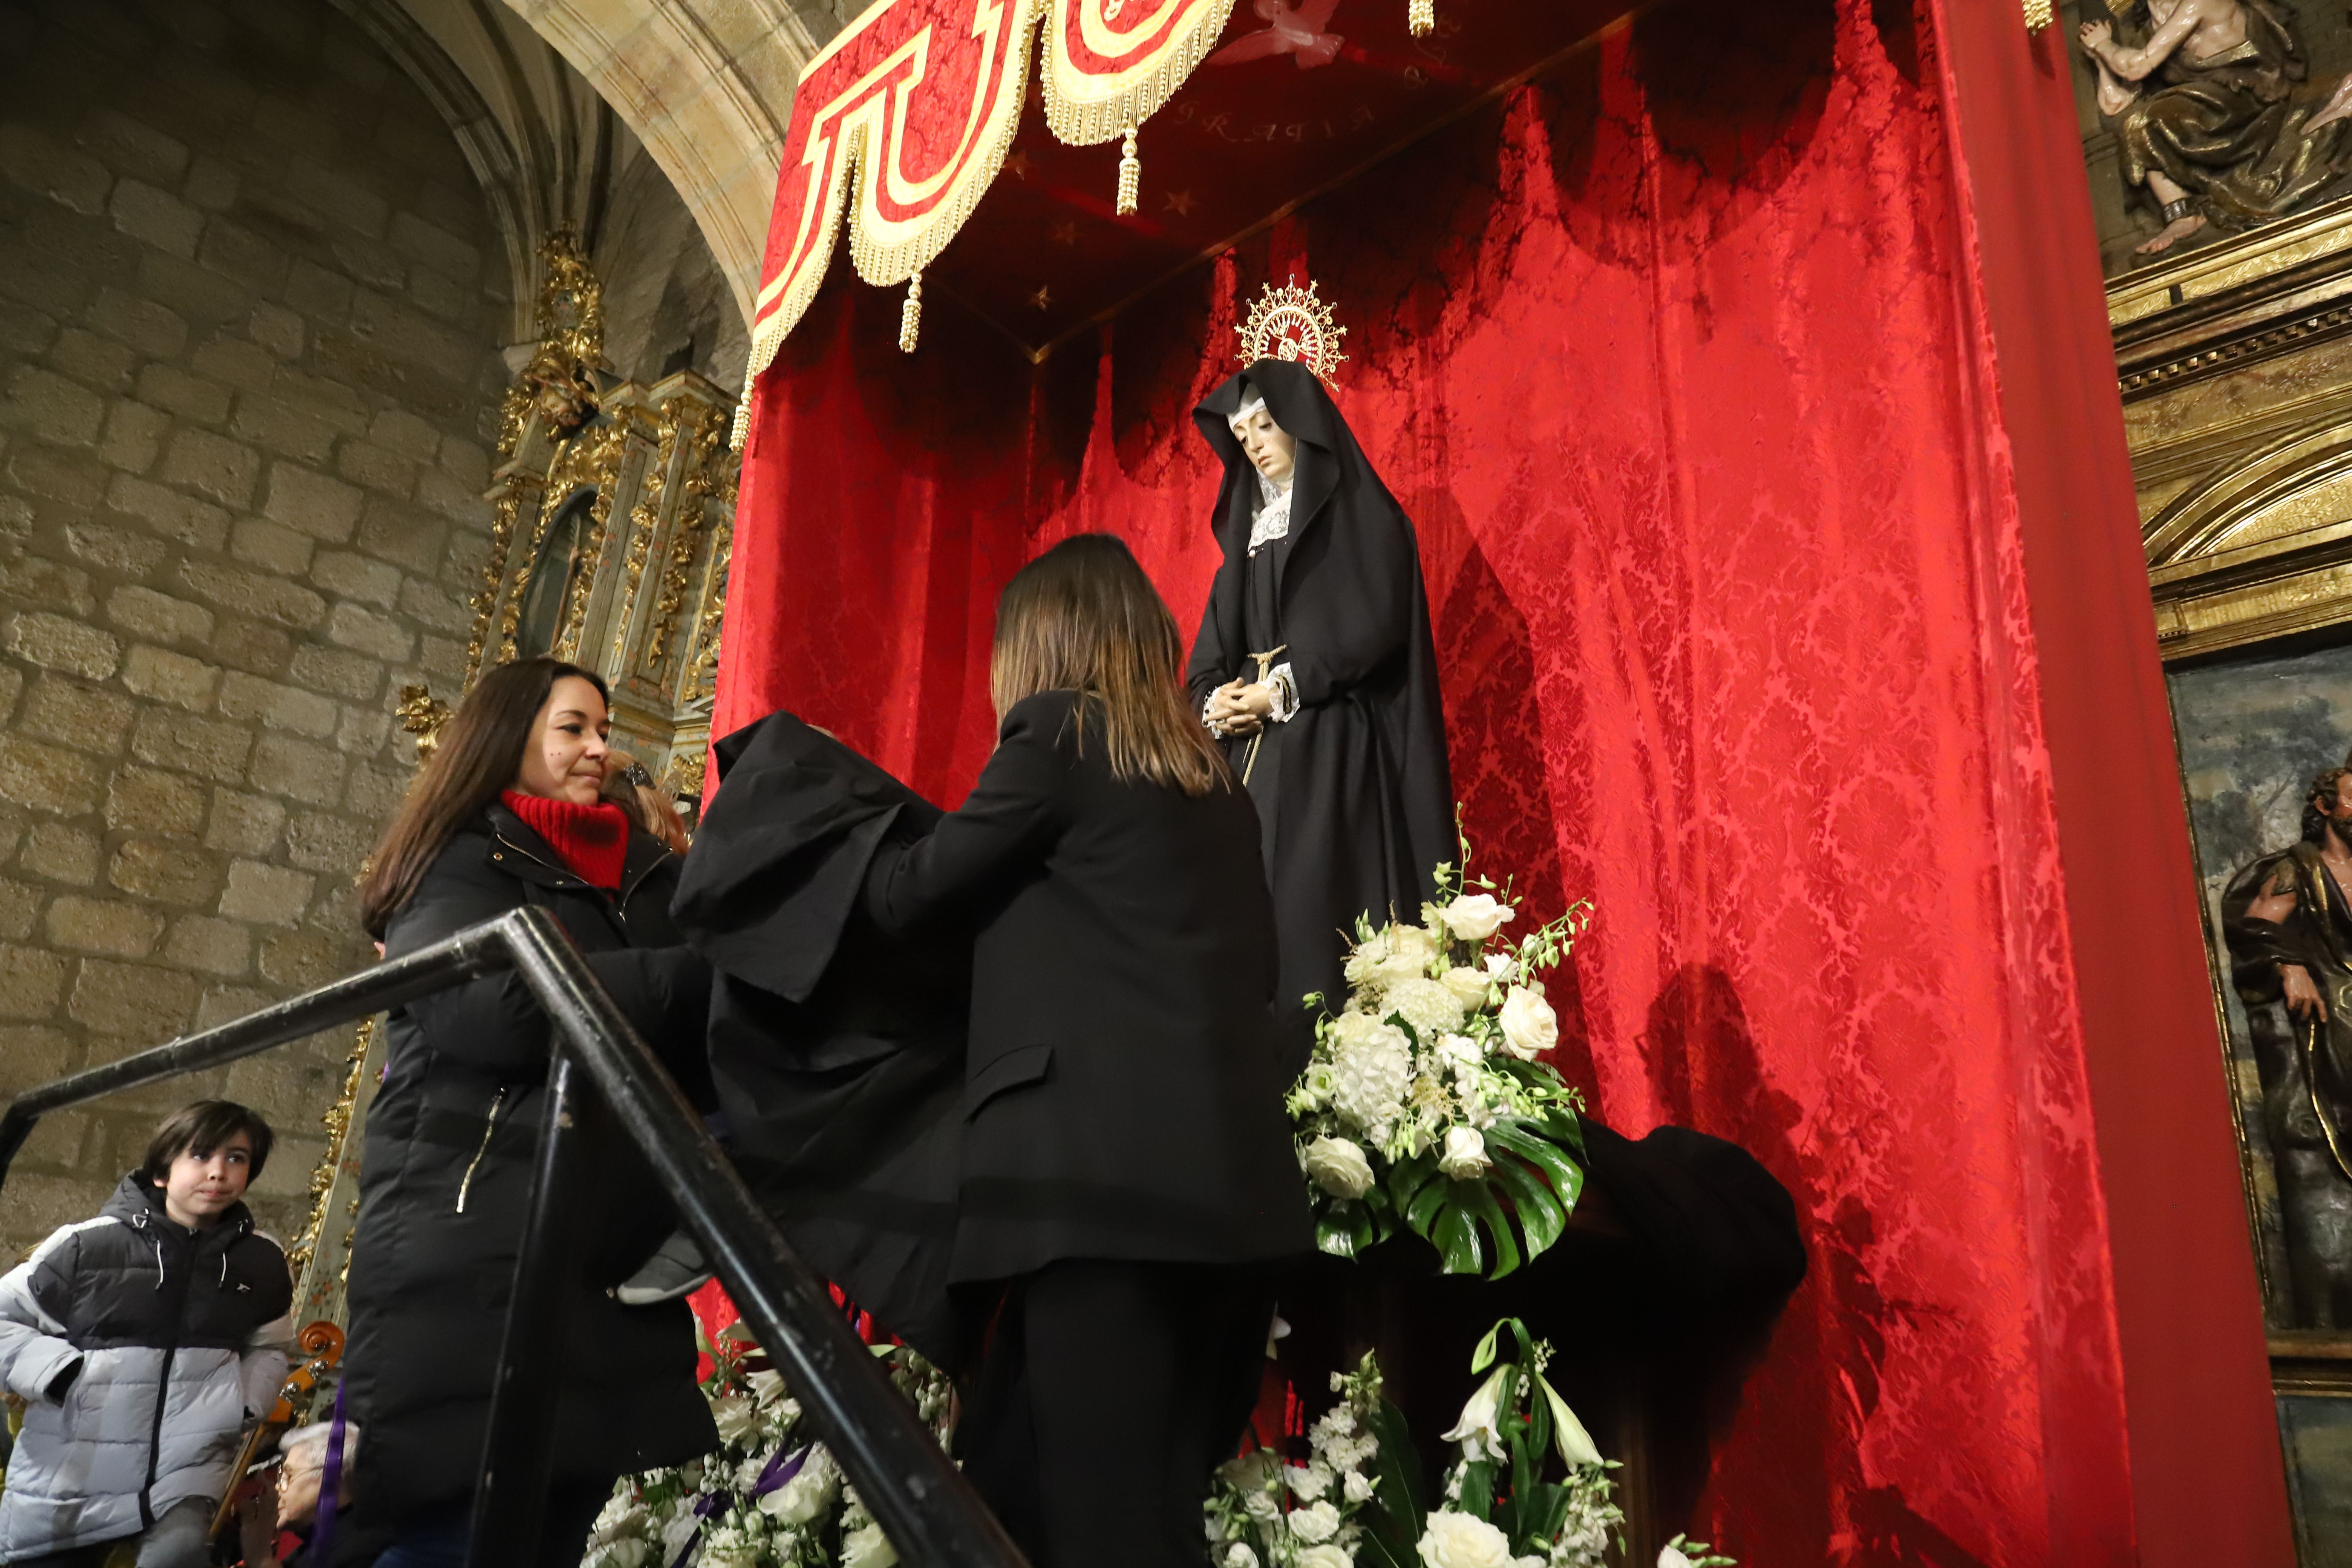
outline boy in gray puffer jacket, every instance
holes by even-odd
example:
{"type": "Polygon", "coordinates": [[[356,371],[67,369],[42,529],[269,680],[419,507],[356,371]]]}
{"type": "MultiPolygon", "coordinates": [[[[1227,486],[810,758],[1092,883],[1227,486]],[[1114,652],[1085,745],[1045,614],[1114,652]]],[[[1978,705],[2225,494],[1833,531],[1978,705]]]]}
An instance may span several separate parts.
{"type": "Polygon", "coordinates": [[[0,1282],[0,1383],[28,1402],[23,1427],[0,1490],[0,1563],[21,1568],[83,1568],[135,1537],[140,1568],[204,1568],[209,1520],[228,1482],[248,1413],[268,1409],[285,1373],[292,1285],[279,1244],[257,1230],[241,1195],[266,1162],[273,1134],[257,1114],[229,1101],[201,1101],[176,1113],[160,1127],[141,1169],[126,1175],[99,1217],[61,1227],[0,1282]]]}

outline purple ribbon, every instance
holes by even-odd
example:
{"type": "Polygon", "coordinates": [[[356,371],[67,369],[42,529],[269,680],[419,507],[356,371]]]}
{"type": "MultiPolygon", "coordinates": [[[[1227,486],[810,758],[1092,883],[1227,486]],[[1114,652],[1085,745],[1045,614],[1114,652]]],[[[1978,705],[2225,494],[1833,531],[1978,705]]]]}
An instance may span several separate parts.
{"type": "Polygon", "coordinates": [[[336,1523],[346,1435],[345,1384],[339,1378],[322,1467],[315,1522],[309,1560],[320,1564],[327,1563],[336,1523]]]}
{"type": "MultiPolygon", "coordinates": [[[[788,1456],[782,1447],[768,1461],[748,1495],[754,1500],[787,1485],[801,1471],[813,1449],[813,1445],[788,1456]]],[[[721,1489],[707,1494],[694,1506],[695,1517],[705,1521],[734,1502],[732,1492],[721,1489]]],[[[699,1525],[688,1538],[670,1568],[684,1568],[702,1533],[699,1525]]]]}

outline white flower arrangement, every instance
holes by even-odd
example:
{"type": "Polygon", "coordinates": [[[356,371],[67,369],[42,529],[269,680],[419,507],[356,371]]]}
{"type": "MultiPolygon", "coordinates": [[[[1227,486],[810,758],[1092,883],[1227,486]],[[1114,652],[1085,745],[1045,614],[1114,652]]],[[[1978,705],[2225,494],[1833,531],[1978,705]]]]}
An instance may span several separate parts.
{"type": "MultiPolygon", "coordinates": [[[[893,1568],[897,1552],[850,1487],[828,1450],[801,1433],[802,1410],[740,1322],[701,1342],[714,1367],[701,1384],[721,1437],[721,1448],[686,1466],[622,1479],[594,1526],[582,1568],[667,1568],[681,1563],[701,1568],[893,1568]]],[[[946,1375],[906,1346],[877,1345],[874,1352],[888,1363],[890,1377],[945,1446],[950,1435],[950,1386],[946,1375]]]]}
{"type": "MultiPolygon", "coordinates": [[[[1622,1549],[1624,1515],[1617,1504],[1611,1474],[1617,1463],[1604,1458],[1569,1405],[1543,1374],[1551,1353],[1548,1343],[1532,1338],[1519,1319],[1497,1321],[1473,1352],[1472,1372],[1490,1372],[1444,1438],[1457,1445],[1456,1458],[1445,1472],[1439,1504],[1422,1517],[1397,1521],[1420,1530],[1414,1549],[1423,1568],[1605,1568],[1612,1535],[1622,1549]],[[1518,1357],[1497,1360],[1497,1341],[1507,1327],[1517,1343],[1518,1357]],[[1555,1458],[1563,1479],[1548,1481],[1555,1458]]],[[[1734,1568],[1734,1561],[1678,1535],[1660,1553],[1657,1568],[1734,1568]]]]}
{"type": "Polygon", "coordinates": [[[1355,1256],[1404,1227],[1431,1241],[1447,1271],[1501,1278],[1556,1242],[1581,1189],[1580,1098],[1541,1058],[1558,1043],[1559,1025],[1539,977],[1566,955],[1591,919],[1586,902],[1513,942],[1503,932],[1519,916],[1508,887],[1465,878],[1470,848],[1464,843],[1464,870],[1436,867],[1436,897],[1423,908],[1421,924],[1361,922],[1344,970],[1350,994],[1336,1016],[1318,995],[1307,1000],[1322,1010],[1310,1062],[1286,1101],[1297,1131],[1298,1157],[1317,1206],[1318,1247],[1339,1256],[1355,1256]]]}
{"type": "MultiPolygon", "coordinates": [[[[1292,1465],[1270,1449],[1254,1449],[1219,1468],[1203,1513],[1211,1556],[1217,1568],[1352,1568],[1365,1531],[1357,1516],[1378,1494],[1380,1479],[1370,1468],[1383,1452],[1376,1428],[1383,1425],[1380,1375],[1373,1357],[1368,1353],[1356,1374],[1332,1373],[1331,1387],[1342,1399],[1308,1428],[1309,1461],[1292,1465]]],[[[1390,1406],[1384,1419],[1397,1420],[1390,1406]]]]}

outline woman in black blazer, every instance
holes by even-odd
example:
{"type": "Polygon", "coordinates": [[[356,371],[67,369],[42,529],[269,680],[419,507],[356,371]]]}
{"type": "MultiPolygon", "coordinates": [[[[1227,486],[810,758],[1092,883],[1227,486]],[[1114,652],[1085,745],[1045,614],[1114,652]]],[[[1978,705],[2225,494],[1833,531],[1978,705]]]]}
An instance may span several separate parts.
{"type": "Polygon", "coordinates": [[[1256,1391],[1272,1309],[1271,1265],[1312,1247],[1312,1224],[1281,1099],[1300,1064],[1286,1058],[1272,1010],[1278,957],[1254,810],[1183,697],[1181,643],[1170,613],[1122,542],[1095,534],[1067,540],[1018,574],[1000,598],[992,674],[1001,742],[964,805],[913,842],[884,846],[867,871],[866,911],[887,933],[973,933],[973,974],[954,1281],[1003,1290],[961,1443],[969,1474],[1040,1568],[1203,1563],[1201,1505],[1212,1468],[1233,1452],[1256,1391]]]}

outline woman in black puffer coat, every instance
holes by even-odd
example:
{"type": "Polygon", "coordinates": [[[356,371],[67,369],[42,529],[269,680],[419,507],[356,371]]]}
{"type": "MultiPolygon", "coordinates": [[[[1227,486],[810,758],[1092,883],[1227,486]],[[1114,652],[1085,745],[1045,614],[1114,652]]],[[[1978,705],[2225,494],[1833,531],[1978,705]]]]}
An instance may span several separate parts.
{"type": "MultiPolygon", "coordinates": [[[[352,1511],[333,1546],[335,1563],[413,1568],[461,1564],[514,1266],[530,1200],[551,1062],[551,1026],[520,978],[508,972],[411,1003],[389,1015],[387,1076],[369,1115],[349,1300],[347,1415],[362,1427],[352,1511]]],[[[604,986],[697,1099],[708,1092],[703,1038],[710,978],[669,921],[678,859],[599,800],[605,752],[605,689],[593,674],[551,659],[530,659],[489,669],[465,700],[377,850],[361,892],[362,920],[394,958],[525,904],[551,910],[583,950],[604,986]]],[[[716,1434],[697,1382],[693,1321],[684,1302],[624,1308],[608,1292],[651,1255],[677,1220],[646,1163],[625,1143],[600,1161],[577,1199],[593,1213],[583,1289],[566,1300],[564,1322],[541,1325],[562,1342],[555,1482],[542,1526],[541,1564],[576,1566],[590,1525],[618,1475],[682,1462],[716,1446],[716,1434]]]]}

